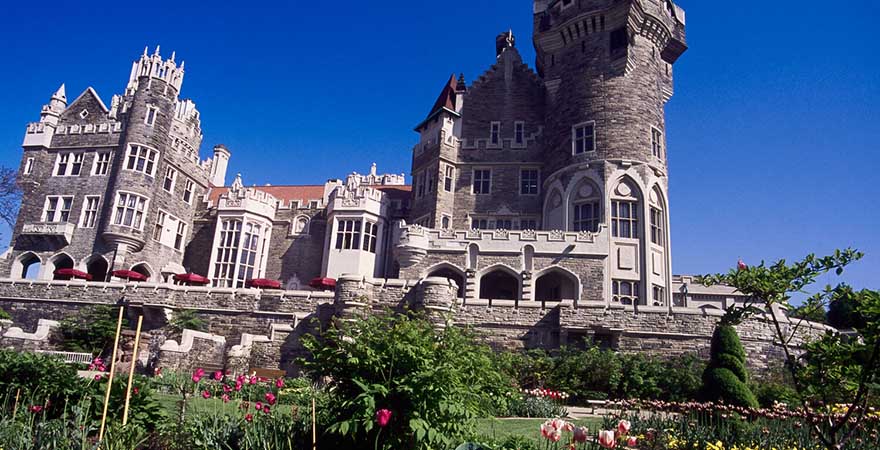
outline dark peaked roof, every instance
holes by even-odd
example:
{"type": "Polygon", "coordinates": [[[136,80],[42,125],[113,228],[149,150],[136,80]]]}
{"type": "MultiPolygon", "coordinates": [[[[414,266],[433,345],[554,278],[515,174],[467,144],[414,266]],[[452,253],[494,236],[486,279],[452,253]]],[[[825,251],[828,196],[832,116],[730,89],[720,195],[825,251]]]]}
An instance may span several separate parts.
{"type": "Polygon", "coordinates": [[[417,130],[423,126],[428,121],[436,115],[440,111],[444,109],[454,113],[456,108],[456,91],[458,86],[458,82],[455,74],[452,74],[448,82],[444,86],[440,94],[425,120],[420,123],[416,128],[417,130]]]}

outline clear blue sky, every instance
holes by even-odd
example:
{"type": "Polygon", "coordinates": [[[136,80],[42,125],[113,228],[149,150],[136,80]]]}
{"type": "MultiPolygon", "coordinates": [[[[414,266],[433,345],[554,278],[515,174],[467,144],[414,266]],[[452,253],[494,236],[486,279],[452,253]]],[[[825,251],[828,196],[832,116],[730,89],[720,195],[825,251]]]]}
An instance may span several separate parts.
{"type": "MultiPolygon", "coordinates": [[[[123,91],[132,63],[148,44],[187,62],[182,96],[194,99],[202,114],[204,136],[203,157],[214,143],[225,143],[233,152],[230,173],[243,172],[246,183],[305,184],[341,177],[352,170],[365,171],[374,160],[381,171],[409,173],[411,148],[417,137],[412,128],[424,117],[449,74],[462,72],[472,81],[493,62],[495,34],[512,27],[524,58],[533,66],[531,1],[518,0],[447,2],[407,1],[235,3],[137,2],[7,2],[0,17],[0,144],[2,165],[18,167],[25,123],[38,119],[40,109],[60,83],[66,83],[69,100],[92,85],[109,105],[111,95],[123,91]]],[[[667,106],[674,272],[703,273],[728,269],[741,257],[748,262],[832,251],[837,247],[856,246],[869,254],[846,276],[855,286],[880,288],[880,191],[877,172],[880,168],[880,53],[874,28],[880,9],[874,0],[853,0],[836,4],[811,0],[731,2],[680,0],[687,13],[689,49],[676,65],[676,94],[667,106]]]]}

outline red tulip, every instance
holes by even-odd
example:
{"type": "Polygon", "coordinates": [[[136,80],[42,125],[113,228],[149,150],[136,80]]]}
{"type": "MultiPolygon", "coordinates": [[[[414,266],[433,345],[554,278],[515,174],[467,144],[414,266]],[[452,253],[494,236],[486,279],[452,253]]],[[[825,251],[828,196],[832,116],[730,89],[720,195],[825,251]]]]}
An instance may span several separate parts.
{"type": "Polygon", "coordinates": [[[43,409],[43,407],[39,405],[33,405],[29,407],[29,410],[33,413],[40,413],[43,409]]]}
{"type": "Polygon", "coordinates": [[[245,416],[245,420],[248,422],[252,422],[253,418],[252,414],[248,414],[245,416]]]}
{"type": "Polygon", "coordinates": [[[615,437],[614,431],[608,430],[603,430],[599,432],[598,439],[600,446],[611,449],[615,448],[617,444],[615,437]]]}
{"type": "Polygon", "coordinates": [[[638,443],[637,438],[634,436],[630,436],[627,441],[627,446],[631,447],[635,447],[638,443]]]}
{"type": "Polygon", "coordinates": [[[581,443],[585,443],[588,438],[588,429],[585,427],[576,427],[573,432],[573,438],[574,442],[581,443]]]}
{"type": "Polygon", "coordinates": [[[216,371],[213,375],[214,380],[218,381],[222,380],[223,376],[223,373],[220,371],[216,371]]]}
{"type": "Polygon", "coordinates": [[[620,420],[617,429],[620,435],[627,435],[629,432],[631,428],[631,424],[629,421],[625,420],[620,420]]]}
{"type": "Polygon", "coordinates": [[[270,406],[268,405],[264,405],[262,411],[267,414],[271,413],[270,412],[270,406]]]}
{"type": "Polygon", "coordinates": [[[221,398],[224,403],[228,403],[230,400],[230,399],[229,395],[225,394],[224,393],[221,397],[221,398]]]}
{"type": "Polygon", "coordinates": [[[276,401],[276,397],[273,393],[269,392],[268,391],[265,395],[265,398],[269,405],[274,405],[276,401]]]}
{"type": "Polygon", "coordinates": [[[102,375],[101,374],[97,374],[94,376],[94,380],[96,381],[100,381],[102,379],[102,375]]]}
{"type": "Polygon", "coordinates": [[[280,389],[283,388],[284,384],[284,382],[283,378],[278,378],[277,380],[276,378],[275,384],[276,388],[280,389]]]}
{"type": "Polygon", "coordinates": [[[263,403],[258,401],[258,402],[255,403],[255,408],[257,411],[262,410],[263,406],[263,403]]]}
{"type": "Polygon", "coordinates": [[[376,412],[375,419],[377,424],[381,427],[386,427],[389,422],[392,415],[392,411],[385,409],[381,409],[376,412]]]}
{"type": "Polygon", "coordinates": [[[206,390],[202,392],[202,396],[204,399],[208,399],[211,397],[211,393],[207,390],[206,390]]]}

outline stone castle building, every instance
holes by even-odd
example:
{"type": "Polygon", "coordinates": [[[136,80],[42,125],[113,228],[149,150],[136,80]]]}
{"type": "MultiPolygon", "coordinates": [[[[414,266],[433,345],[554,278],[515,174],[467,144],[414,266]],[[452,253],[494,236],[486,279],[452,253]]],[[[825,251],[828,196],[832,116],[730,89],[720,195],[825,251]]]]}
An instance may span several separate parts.
{"type": "MultiPolygon", "coordinates": [[[[686,277],[673,277],[671,267],[665,104],[673,94],[673,65],[686,49],[684,11],[669,0],[535,0],[534,9],[535,71],[522,61],[511,30],[496,37],[493,64],[473,83],[452,75],[426,117],[414,128],[420,137],[412,152],[411,186],[399,175],[378,173],[376,169],[313,186],[246,186],[240,176],[226,177],[231,151],[219,144],[208,159],[200,161],[200,116],[194,102],[180,97],[185,65],[147,50],[134,64],[123,95],[113,95],[109,109],[91,87],[69,103],[63,85],[41,110],[40,121],[27,126],[19,177],[25,196],[9,250],[0,261],[0,272],[12,286],[101,286],[104,293],[126,283],[119,270],[137,272],[165,299],[160,308],[174,310],[179,295],[206,295],[208,300],[193,305],[205,314],[230,308],[250,317],[268,307],[270,319],[241,320],[239,329],[212,325],[211,332],[230,338],[273,333],[314,312],[326,296],[307,287],[312,280],[336,280],[335,311],[366,300],[397,305],[399,301],[428,305],[437,298],[463,322],[489,329],[498,339],[528,346],[556,346],[587,338],[622,349],[686,351],[694,338],[705,346],[719,312],[738,298],[730,289],[699,287],[686,277]],[[235,299],[281,295],[271,306],[214,304],[215,294],[235,299]],[[208,278],[207,287],[175,286],[175,275],[193,273],[208,278]],[[278,280],[281,293],[253,290],[253,280],[278,280]],[[75,281],[62,268],[89,273],[91,281],[75,281]]],[[[25,317],[35,309],[21,306],[22,321],[25,317]]]]}

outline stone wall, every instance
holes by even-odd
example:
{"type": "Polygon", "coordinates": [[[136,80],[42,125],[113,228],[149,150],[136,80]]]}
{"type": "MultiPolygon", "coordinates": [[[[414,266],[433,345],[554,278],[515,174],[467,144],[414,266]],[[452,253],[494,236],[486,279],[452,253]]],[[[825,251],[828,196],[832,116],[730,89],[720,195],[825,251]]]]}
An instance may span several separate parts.
{"type": "MultiPolygon", "coordinates": [[[[89,283],[52,281],[26,282],[0,279],[0,307],[13,315],[13,323],[2,323],[2,346],[26,349],[51,349],[49,320],[60,321],[88,304],[127,305],[131,324],[139,313],[145,314],[144,331],[152,335],[150,360],[157,366],[189,370],[195,367],[224,368],[239,373],[253,368],[282,369],[292,374],[298,371],[296,359],[307,355],[300,341],[303,335],[317,333],[335,318],[348,319],[359,315],[408,310],[425,310],[438,326],[454,325],[470,327],[483,335],[494,348],[512,350],[595,344],[626,353],[643,353],[663,357],[693,352],[707,358],[711,335],[723,311],[712,308],[626,306],[567,301],[557,302],[458,299],[455,281],[431,277],[419,280],[375,279],[345,275],[338,280],[336,293],[293,291],[271,291],[198,288],[158,284],[89,283]],[[179,338],[168,333],[167,320],[182,309],[193,309],[209,326],[201,332],[186,330],[179,338]],[[28,338],[39,334],[41,339],[28,338]]],[[[749,320],[737,327],[752,368],[764,369],[783,357],[767,315],[749,320]]],[[[794,348],[829,329],[823,325],[803,321],[793,342],[794,348]]],[[[798,326],[779,310],[786,333],[798,326]]]]}

